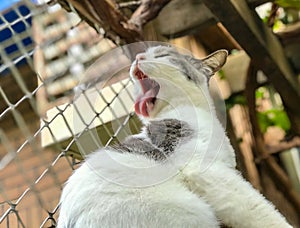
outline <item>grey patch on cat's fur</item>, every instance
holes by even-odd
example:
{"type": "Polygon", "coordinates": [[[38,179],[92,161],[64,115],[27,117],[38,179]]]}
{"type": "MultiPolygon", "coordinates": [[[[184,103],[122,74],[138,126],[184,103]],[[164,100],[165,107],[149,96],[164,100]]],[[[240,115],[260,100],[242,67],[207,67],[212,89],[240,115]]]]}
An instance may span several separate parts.
{"type": "Polygon", "coordinates": [[[112,146],[112,148],[119,152],[124,153],[133,153],[147,156],[148,158],[153,159],[157,161],[162,161],[172,154],[177,146],[185,140],[192,135],[193,131],[186,122],[181,121],[174,119],[166,119],[159,121],[151,121],[146,127],[146,131],[149,138],[145,138],[129,137],[122,143],[112,146]]]}
{"type": "MultiPolygon", "coordinates": [[[[158,60],[163,57],[167,57],[171,64],[175,65],[177,70],[181,71],[185,76],[187,80],[192,81],[196,84],[199,85],[205,82],[207,83],[210,78],[213,74],[213,71],[209,67],[204,64],[202,60],[194,58],[193,56],[189,55],[182,54],[178,53],[174,48],[171,47],[161,46],[160,47],[156,47],[153,51],[154,58],[158,60]]],[[[152,51],[152,48],[147,51],[152,51]]]]}
{"type": "Polygon", "coordinates": [[[157,148],[152,144],[146,141],[145,139],[141,138],[129,137],[123,142],[119,144],[113,145],[112,148],[119,152],[124,153],[132,153],[136,154],[143,155],[151,159],[158,160],[164,160],[167,158],[163,151],[161,149],[157,148]]]}
{"type": "Polygon", "coordinates": [[[148,136],[153,144],[157,146],[158,148],[162,148],[166,153],[173,152],[175,148],[182,139],[192,135],[192,130],[186,122],[180,121],[176,119],[163,119],[165,120],[155,121],[151,121],[149,125],[146,128],[148,136]]]}

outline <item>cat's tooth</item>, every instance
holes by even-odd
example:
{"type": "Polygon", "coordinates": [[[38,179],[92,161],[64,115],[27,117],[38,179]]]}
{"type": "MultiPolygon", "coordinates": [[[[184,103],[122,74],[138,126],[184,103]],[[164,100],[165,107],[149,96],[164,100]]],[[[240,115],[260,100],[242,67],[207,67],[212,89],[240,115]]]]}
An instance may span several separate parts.
{"type": "Polygon", "coordinates": [[[146,104],[147,109],[151,111],[153,109],[154,105],[151,101],[147,101],[146,104]]]}

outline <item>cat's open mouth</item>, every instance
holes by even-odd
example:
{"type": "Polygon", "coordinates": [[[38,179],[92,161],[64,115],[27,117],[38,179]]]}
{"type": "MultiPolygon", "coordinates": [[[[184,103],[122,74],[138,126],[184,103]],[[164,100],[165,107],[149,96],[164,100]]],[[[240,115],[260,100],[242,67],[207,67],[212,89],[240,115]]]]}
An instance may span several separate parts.
{"type": "Polygon", "coordinates": [[[150,112],[153,110],[160,87],[158,83],[155,80],[151,79],[139,68],[137,62],[134,70],[133,73],[136,78],[138,81],[141,87],[141,94],[138,95],[136,99],[134,107],[137,114],[140,114],[146,117],[148,117],[150,112]]]}

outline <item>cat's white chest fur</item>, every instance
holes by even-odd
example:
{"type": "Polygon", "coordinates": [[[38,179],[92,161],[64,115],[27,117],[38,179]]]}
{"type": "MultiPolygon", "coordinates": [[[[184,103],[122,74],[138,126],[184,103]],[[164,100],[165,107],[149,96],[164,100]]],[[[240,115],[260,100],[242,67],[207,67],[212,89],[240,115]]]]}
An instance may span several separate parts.
{"type": "Polygon", "coordinates": [[[188,56],[181,55],[173,48],[161,46],[149,49],[146,53],[137,56],[137,61],[132,64],[131,75],[140,85],[137,90],[135,109],[145,124],[143,131],[139,134],[130,137],[120,144],[97,151],[88,157],[81,167],[76,170],[63,189],[58,227],[63,228],[95,228],[99,227],[112,228],[170,227],[174,228],[191,227],[218,227],[222,223],[230,227],[269,228],[279,228],[290,227],[282,215],[235,170],[235,158],[233,150],[223,129],[216,116],[207,86],[207,79],[224,64],[227,55],[225,51],[217,52],[200,61],[188,56]]]}

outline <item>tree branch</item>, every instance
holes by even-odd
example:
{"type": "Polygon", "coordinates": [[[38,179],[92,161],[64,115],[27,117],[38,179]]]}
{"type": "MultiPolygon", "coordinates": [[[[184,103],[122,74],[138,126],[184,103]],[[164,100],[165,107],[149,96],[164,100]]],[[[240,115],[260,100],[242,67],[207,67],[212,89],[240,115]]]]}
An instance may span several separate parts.
{"type": "Polygon", "coordinates": [[[258,122],[256,115],[255,98],[255,89],[257,84],[256,75],[257,70],[254,67],[251,61],[248,71],[246,82],[245,94],[249,110],[249,116],[252,126],[252,130],[255,142],[256,155],[259,160],[260,164],[266,167],[269,175],[272,179],[278,189],[284,193],[284,194],[296,210],[300,212],[300,198],[298,194],[293,187],[291,182],[286,174],[282,169],[277,163],[275,159],[269,153],[266,149],[264,143],[263,136],[260,130],[258,122]]]}
{"type": "Polygon", "coordinates": [[[132,1],[128,2],[122,2],[118,3],[118,7],[121,8],[128,8],[134,6],[139,6],[141,3],[141,1],[132,1]]]}
{"type": "Polygon", "coordinates": [[[163,9],[163,7],[171,1],[172,0],[142,0],[142,3],[132,15],[129,21],[129,24],[131,24],[137,28],[139,30],[141,30],[143,26],[153,19],[158,16],[159,12],[163,9]]]}
{"type": "Polygon", "coordinates": [[[88,0],[99,17],[100,17],[102,22],[100,26],[104,28],[105,32],[112,32],[118,35],[120,40],[124,40],[126,42],[124,43],[129,43],[139,41],[143,39],[142,36],[141,31],[138,30],[134,27],[129,24],[128,23],[128,18],[117,8],[119,8],[117,4],[114,0],[88,0]]]}
{"type": "Polygon", "coordinates": [[[300,137],[298,136],[296,136],[292,139],[288,141],[283,141],[279,143],[276,145],[266,145],[266,149],[268,150],[269,154],[274,154],[279,153],[286,150],[290,149],[294,147],[300,147],[300,137]]]}
{"type": "Polygon", "coordinates": [[[140,5],[135,11],[132,15],[130,19],[125,16],[120,10],[120,6],[126,6],[129,4],[136,4],[140,1],[129,2],[128,4],[117,4],[115,0],[55,0],[64,8],[68,11],[72,11],[72,8],[74,8],[77,14],[85,21],[99,32],[99,28],[102,28],[105,32],[105,36],[110,39],[117,44],[121,44],[135,42],[143,40],[142,30],[145,25],[156,17],[166,4],[170,2],[170,0],[142,0],[140,5]]]}

